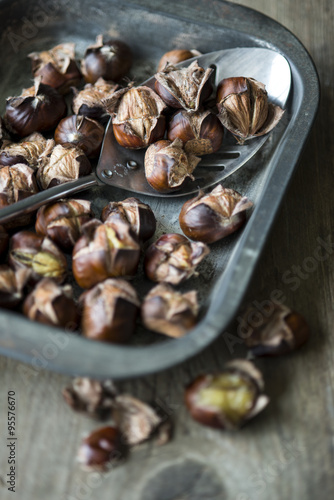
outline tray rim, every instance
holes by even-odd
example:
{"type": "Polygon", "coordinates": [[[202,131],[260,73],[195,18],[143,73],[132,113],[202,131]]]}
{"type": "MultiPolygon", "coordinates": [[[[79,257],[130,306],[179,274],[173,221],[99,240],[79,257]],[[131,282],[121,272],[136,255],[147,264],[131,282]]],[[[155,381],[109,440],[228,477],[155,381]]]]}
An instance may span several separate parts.
{"type": "MultiPolygon", "coordinates": [[[[99,378],[111,377],[115,379],[123,379],[145,375],[163,370],[180,363],[197,354],[219,336],[228,325],[236,312],[245,294],[289,183],[295,170],[301,153],[312,127],[319,104],[319,80],[315,66],[307,50],[295,36],[278,22],[252,9],[221,0],[215,0],[215,4],[219,5],[229,13],[223,20],[227,24],[213,24],[224,29],[238,32],[256,39],[254,46],[260,46],[276,50],[288,59],[292,72],[292,78],[296,85],[299,77],[304,84],[303,94],[294,123],[294,130],[290,130],[291,121],[282,135],[270,160],[270,174],[262,191],[261,196],[229,260],[227,268],[217,281],[214,291],[220,296],[220,300],[212,302],[203,320],[186,337],[143,346],[122,346],[91,341],[82,337],[66,334],[62,329],[51,327],[32,322],[14,312],[4,310],[0,310],[1,329],[6,333],[0,339],[0,354],[28,363],[37,369],[43,368],[61,373],[99,378]],[[45,366],[38,363],[38,349],[46,347],[45,335],[57,346],[59,351],[54,359],[50,355],[45,366]],[[256,20],[256,23],[240,23],[247,31],[233,28],[237,21],[244,18],[256,20]],[[269,216],[265,217],[268,204],[272,207],[269,216]],[[261,39],[258,35],[258,25],[261,25],[261,39]],[[66,344],[65,348],[60,347],[61,342],[66,344]],[[264,35],[270,35],[270,42],[264,35]],[[89,350],[89,357],[85,356],[89,350]]],[[[166,14],[166,10],[172,9],[173,2],[152,9],[150,0],[142,0],[135,2],[124,2],[124,5],[142,8],[161,14],[166,14]]],[[[189,22],[210,26],[212,23],[168,13],[169,17],[177,17],[189,22]]],[[[195,4],[205,6],[205,0],[197,0],[195,4]]]]}

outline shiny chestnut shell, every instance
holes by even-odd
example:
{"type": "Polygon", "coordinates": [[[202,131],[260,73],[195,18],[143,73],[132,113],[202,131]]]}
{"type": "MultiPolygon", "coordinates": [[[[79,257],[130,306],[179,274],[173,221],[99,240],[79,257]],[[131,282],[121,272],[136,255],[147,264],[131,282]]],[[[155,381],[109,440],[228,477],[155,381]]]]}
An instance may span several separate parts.
{"type": "Polygon", "coordinates": [[[8,98],[6,103],[5,122],[12,131],[22,137],[28,136],[34,132],[40,131],[49,131],[55,128],[58,123],[67,113],[67,106],[63,96],[55,89],[36,81],[35,86],[25,90],[21,96],[8,98]]]}
{"type": "Polygon", "coordinates": [[[138,198],[131,197],[119,202],[111,202],[103,208],[101,215],[102,222],[106,222],[108,220],[121,220],[126,223],[129,224],[132,230],[137,236],[142,243],[149,239],[154,235],[156,228],[156,219],[154,214],[149,205],[142,202],[138,198]]]}
{"type": "Polygon", "coordinates": [[[184,234],[191,239],[197,241],[202,241],[206,243],[213,243],[231,234],[241,228],[246,223],[246,210],[253,205],[249,199],[241,195],[236,191],[219,185],[206,195],[201,190],[198,196],[185,202],[181,209],[179,216],[179,220],[180,226],[184,234]]]}
{"type": "Polygon", "coordinates": [[[224,132],[223,127],[217,116],[209,111],[199,111],[194,113],[190,113],[184,110],[180,110],[174,114],[171,118],[168,126],[167,135],[168,140],[174,141],[177,137],[183,141],[185,151],[201,156],[206,154],[210,154],[216,152],[220,149],[223,140],[224,132]]]}
{"type": "Polygon", "coordinates": [[[109,469],[113,464],[121,459],[123,455],[123,447],[121,434],[117,427],[109,426],[108,426],[95,430],[83,440],[78,452],[78,460],[84,468],[95,470],[100,470],[104,471],[109,469]]]}
{"type": "Polygon", "coordinates": [[[82,310],[82,319],[81,326],[83,335],[92,340],[123,344],[127,343],[133,335],[136,325],[136,321],[139,311],[139,303],[136,292],[130,283],[122,279],[108,279],[96,285],[82,294],[79,299],[79,304],[82,310]]]}
{"type": "Polygon", "coordinates": [[[71,87],[79,84],[81,79],[81,74],[79,69],[75,60],[75,43],[65,43],[56,46],[49,50],[40,52],[31,52],[28,56],[31,60],[31,68],[34,77],[41,77],[44,84],[48,85],[56,89],[62,94],[67,93],[71,87]]]}
{"type": "Polygon", "coordinates": [[[132,65],[132,52],[129,46],[123,41],[116,39],[111,39],[103,42],[103,37],[99,36],[98,35],[96,44],[87,48],[82,63],[82,72],[87,83],[94,83],[101,77],[107,80],[117,82],[127,74],[132,65]]]}
{"type": "Polygon", "coordinates": [[[56,128],[54,138],[56,143],[65,146],[75,146],[81,148],[88,158],[95,158],[99,155],[104,135],[104,127],[97,121],[82,115],[72,115],[61,120],[56,128]]]}
{"type": "Polygon", "coordinates": [[[71,250],[81,235],[83,225],[92,218],[91,203],[86,200],[79,200],[69,199],[67,200],[61,200],[57,202],[42,206],[38,211],[36,217],[35,229],[38,235],[47,236],[58,245],[62,248],[67,251],[71,250]]]}

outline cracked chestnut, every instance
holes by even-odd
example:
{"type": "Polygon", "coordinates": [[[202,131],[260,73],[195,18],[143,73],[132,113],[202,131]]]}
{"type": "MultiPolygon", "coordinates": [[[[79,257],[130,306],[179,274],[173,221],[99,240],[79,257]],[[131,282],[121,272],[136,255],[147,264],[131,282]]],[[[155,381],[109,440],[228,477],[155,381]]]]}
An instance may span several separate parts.
{"type": "Polygon", "coordinates": [[[81,79],[81,74],[79,69],[75,60],[75,43],[64,43],[59,45],[58,45],[49,50],[38,52],[31,52],[28,56],[31,60],[32,72],[34,77],[41,77],[44,85],[48,85],[58,90],[61,94],[65,94],[69,91],[71,87],[79,84],[81,79]]]}
{"type": "Polygon", "coordinates": [[[113,83],[108,82],[102,78],[100,78],[93,84],[86,84],[84,88],[80,91],[74,88],[73,87],[74,97],[72,103],[72,108],[75,115],[83,115],[95,120],[102,122],[105,122],[108,117],[103,103],[103,99],[107,99],[118,89],[118,85],[113,83]]]}
{"type": "Polygon", "coordinates": [[[134,332],[140,304],[136,292],[130,283],[122,279],[106,279],[81,295],[79,299],[79,305],[82,311],[82,317],[81,326],[83,335],[89,339],[114,343],[127,343],[131,338],[134,332]]]}
{"type": "Polygon", "coordinates": [[[67,106],[63,96],[55,89],[48,85],[42,84],[40,78],[35,79],[34,86],[24,90],[19,97],[8,97],[6,105],[6,110],[4,118],[7,128],[12,132],[22,137],[28,136],[34,132],[50,131],[56,127],[58,123],[67,113],[67,106]]]}
{"type": "Polygon", "coordinates": [[[155,90],[167,105],[173,108],[181,109],[182,108],[190,112],[194,112],[198,110],[203,103],[211,94],[212,90],[211,77],[213,73],[213,69],[209,68],[205,70],[199,66],[196,60],[187,67],[179,69],[172,65],[168,65],[161,71],[155,74],[156,81],[155,84],[155,90]]]}
{"type": "Polygon", "coordinates": [[[45,139],[43,135],[38,132],[35,132],[16,143],[9,141],[7,143],[0,151],[0,165],[6,166],[10,166],[18,164],[26,164],[33,169],[37,169],[39,159],[41,155],[50,153],[55,145],[53,139],[45,139]]]}
{"type": "Polygon", "coordinates": [[[248,420],[252,418],[266,407],[269,401],[268,397],[263,394],[264,385],[262,375],[258,369],[250,361],[238,359],[228,363],[221,372],[213,374],[202,374],[189,384],[185,391],[185,403],[193,419],[205,426],[222,429],[231,430],[235,430],[243,426],[248,420]]]}
{"type": "Polygon", "coordinates": [[[121,40],[115,39],[104,40],[102,35],[98,35],[95,43],[87,48],[84,55],[81,66],[81,71],[87,83],[95,83],[100,77],[110,81],[117,82],[127,74],[132,65],[132,52],[129,46],[121,40]]]}
{"type": "Polygon", "coordinates": [[[156,229],[156,219],[150,206],[133,197],[131,197],[119,202],[109,202],[103,209],[101,215],[101,219],[103,222],[115,220],[114,221],[120,220],[130,225],[132,231],[136,234],[140,241],[144,242],[152,237],[156,229]]]}
{"type": "Polygon", "coordinates": [[[166,140],[157,141],[148,148],[145,154],[144,162],[146,179],[152,188],[161,193],[168,193],[180,189],[187,177],[194,180],[192,173],[201,160],[192,153],[187,153],[183,148],[182,139],[176,138],[173,142],[166,140]]]}
{"type": "Polygon", "coordinates": [[[24,295],[25,288],[29,279],[30,271],[26,269],[20,269],[15,271],[6,265],[0,265],[0,308],[6,308],[11,309],[17,307],[23,299],[24,295]]]}
{"type": "Polygon", "coordinates": [[[236,191],[219,185],[207,194],[201,191],[198,196],[185,202],[181,209],[179,216],[180,227],[186,236],[193,240],[200,241],[207,243],[213,243],[223,238],[236,231],[246,223],[246,210],[250,208],[254,204],[246,197],[241,195],[236,191]]]}
{"type": "Polygon", "coordinates": [[[242,332],[241,336],[254,356],[274,356],[286,354],[302,346],[308,339],[310,335],[309,327],[303,316],[299,313],[282,304],[269,302],[260,310],[251,304],[243,314],[242,332]]]}
{"type": "Polygon", "coordinates": [[[31,320],[39,322],[48,325],[68,328],[72,331],[78,327],[79,321],[79,317],[77,307],[73,297],[73,289],[69,284],[62,286],[58,285],[53,279],[45,278],[39,282],[26,298],[23,305],[23,313],[31,320]]]}
{"type": "Polygon", "coordinates": [[[107,111],[111,115],[114,135],[118,143],[125,148],[134,149],[142,149],[155,142],[161,139],[165,133],[166,121],[164,114],[166,110],[166,106],[162,99],[149,87],[141,86],[137,87],[129,86],[128,87],[117,91],[110,97],[103,101],[107,111]]]}
{"type": "Polygon", "coordinates": [[[269,102],[267,92],[264,84],[252,78],[238,77],[230,77],[222,80],[218,85],[216,97],[219,114],[218,116],[223,125],[237,138],[238,142],[242,144],[247,139],[263,135],[269,132],[275,127],[282,117],[284,112],[280,107],[269,102]]]}
{"type": "Polygon", "coordinates": [[[191,113],[181,109],[172,116],[168,126],[167,137],[171,142],[177,138],[181,139],[184,145],[185,152],[200,156],[213,153],[219,150],[223,141],[224,131],[223,127],[218,117],[209,111],[199,111],[191,113]]]}
{"type": "Polygon", "coordinates": [[[110,426],[106,426],[93,431],[83,440],[80,446],[77,457],[79,463],[87,470],[106,471],[112,467],[123,458],[124,452],[122,442],[122,437],[120,432],[116,427],[110,426]]]}
{"type": "Polygon", "coordinates": [[[173,287],[165,283],[161,283],[153,288],[144,299],[142,306],[141,313],[142,321],[147,328],[153,331],[164,334],[171,337],[178,338],[184,336],[190,329],[194,327],[197,321],[198,310],[197,291],[191,291],[183,294],[173,289],[173,287]]]}
{"type": "Polygon", "coordinates": [[[175,49],[165,53],[161,58],[158,65],[157,71],[160,72],[165,68],[167,64],[175,65],[181,62],[200,55],[202,54],[200,52],[194,49],[189,50],[185,49],[175,49]]]}
{"type": "Polygon", "coordinates": [[[164,282],[176,285],[192,277],[197,275],[196,268],[204,258],[208,255],[210,251],[207,245],[201,242],[190,242],[184,235],[173,233],[163,235],[146,250],[144,261],[144,267],[147,277],[154,282],[164,282]]]}
{"type": "Polygon", "coordinates": [[[104,135],[104,127],[97,121],[85,116],[79,115],[74,115],[64,118],[60,121],[55,131],[54,137],[56,144],[60,144],[69,147],[73,146],[78,147],[85,153],[88,158],[95,158],[99,155],[104,135]]]}

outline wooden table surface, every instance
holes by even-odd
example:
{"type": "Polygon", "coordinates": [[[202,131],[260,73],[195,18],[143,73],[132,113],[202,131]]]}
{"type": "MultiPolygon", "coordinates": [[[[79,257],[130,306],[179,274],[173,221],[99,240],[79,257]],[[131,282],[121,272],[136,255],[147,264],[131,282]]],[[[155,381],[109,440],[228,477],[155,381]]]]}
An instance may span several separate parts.
{"type": "MultiPolygon", "coordinates": [[[[71,411],[63,402],[60,390],[70,382],[71,378],[41,370],[37,372],[18,362],[0,356],[1,383],[0,418],[4,436],[6,425],[8,389],[16,391],[18,436],[18,475],[16,493],[8,492],[6,482],[8,449],[3,437],[0,452],[0,499],[16,498],[26,500],[80,500],[84,499],[115,500],[263,500],[326,500],[334,497],[334,284],[334,250],[329,249],[328,258],[304,272],[317,247],[318,236],[334,242],[334,203],[333,198],[334,168],[334,142],[332,137],[334,126],[334,11],[330,0],[279,0],[241,0],[241,4],[256,9],[278,21],[292,31],[308,49],[317,67],[321,81],[322,97],[318,117],[280,211],[248,293],[249,299],[265,300],[273,289],[282,289],[286,298],[286,303],[304,315],[311,328],[311,339],[301,350],[293,354],[275,359],[264,359],[256,363],[263,370],[267,393],[271,400],[267,409],[237,433],[225,433],[203,427],[191,420],[182,402],[183,386],[200,372],[220,368],[227,360],[223,337],[191,360],[170,370],[140,379],[122,382],[121,387],[134,395],[167,408],[175,423],[174,437],[170,443],[160,447],[148,442],[133,450],[124,463],[106,474],[84,473],[74,461],[82,435],[97,427],[97,423],[71,411]],[[282,277],[288,270],[299,286],[291,286],[282,277]]],[[[245,354],[237,344],[231,358],[245,354]]]]}

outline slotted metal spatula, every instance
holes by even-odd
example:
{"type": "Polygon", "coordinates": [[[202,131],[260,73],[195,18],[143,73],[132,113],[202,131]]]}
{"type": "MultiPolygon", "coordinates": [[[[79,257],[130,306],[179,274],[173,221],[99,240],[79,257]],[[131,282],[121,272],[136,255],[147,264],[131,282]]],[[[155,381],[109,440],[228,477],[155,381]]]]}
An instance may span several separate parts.
{"type": "MultiPolygon", "coordinates": [[[[0,210],[0,223],[6,223],[22,215],[32,212],[46,203],[52,202],[97,185],[105,184],[121,188],[135,193],[161,197],[174,197],[197,193],[199,188],[204,189],[219,183],[246,163],[261,147],[267,139],[268,135],[252,139],[243,145],[237,145],[235,139],[229,140],[225,138],[222,147],[219,152],[204,157],[194,171],[195,181],[188,179],[179,191],[168,194],[161,194],[150,187],[146,180],[144,169],[144,160],[145,150],[134,151],[120,147],[114,137],[110,120],[107,126],[99,160],[94,174],[48,189],[0,210]]],[[[261,48],[235,48],[210,53],[179,63],[180,67],[189,65],[193,60],[197,60],[199,65],[205,69],[209,67],[215,68],[215,86],[224,78],[234,76],[240,76],[251,77],[265,84],[270,102],[284,108],[288,97],[291,84],[291,74],[289,64],[283,56],[272,50],[261,48]]],[[[153,86],[154,82],[154,76],[141,85],[153,86]]]]}

